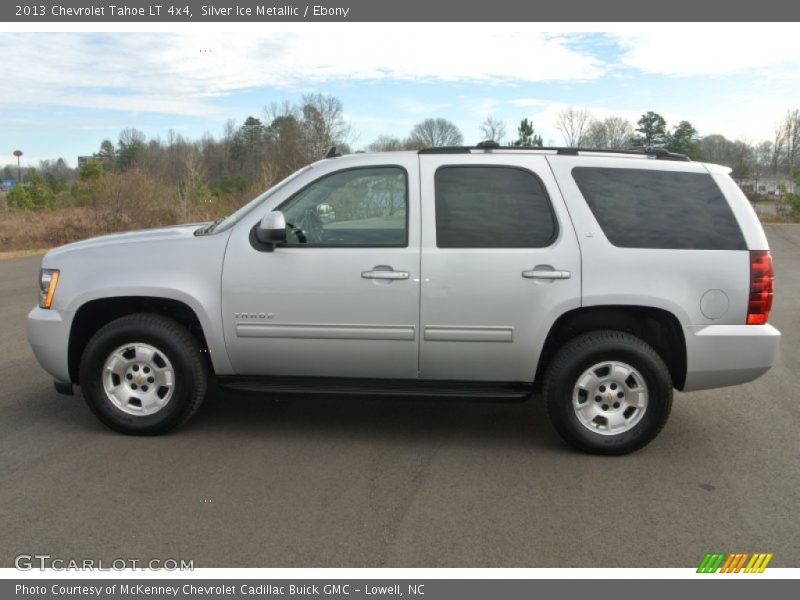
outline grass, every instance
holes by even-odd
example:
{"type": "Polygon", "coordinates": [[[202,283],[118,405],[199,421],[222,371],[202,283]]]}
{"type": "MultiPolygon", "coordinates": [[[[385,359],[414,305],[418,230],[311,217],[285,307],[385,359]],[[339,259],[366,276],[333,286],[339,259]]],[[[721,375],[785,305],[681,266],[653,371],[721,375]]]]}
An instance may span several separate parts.
{"type": "Polygon", "coordinates": [[[758,214],[760,221],[764,224],[796,224],[800,223],[800,216],[794,216],[788,215],[784,216],[780,216],[768,214],[758,214]]]}
{"type": "Polygon", "coordinates": [[[92,209],[84,207],[72,207],[55,211],[41,212],[10,210],[0,214],[0,255],[8,257],[13,253],[22,252],[30,253],[42,248],[49,248],[109,232],[103,226],[103,222],[99,220],[92,209]]]}

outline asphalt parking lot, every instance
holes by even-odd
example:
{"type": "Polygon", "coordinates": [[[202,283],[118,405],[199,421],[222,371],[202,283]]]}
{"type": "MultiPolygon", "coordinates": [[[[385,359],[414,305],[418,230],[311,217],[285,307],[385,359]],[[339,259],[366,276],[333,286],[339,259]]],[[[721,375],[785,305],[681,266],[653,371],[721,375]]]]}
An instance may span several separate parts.
{"type": "Polygon", "coordinates": [[[619,458],[585,456],[569,450],[551,430],[541,403],[500,404],[372,399],[275,399],[213,392],[195,419],[171,435],[154,438],[127,437],[107,431],[90,413],[79,395],[69,398],[54,393],[51,380],[36,364],[25,338],[25,316],[34,302],[38,257],[0,261],[0,564],[9,568],[17,554],[44,553],[63,558],[194,559],[196,567],[434,567],[591,567],[696,566],[707,551],[774,552],[773,566],[800,567],[800,226],[769,226],[767,230],[776,260],[777,293],[771,322],[784,332],[778,364],[762,379],[744,386],[677,396],[670,422],[657,440],[639,453],[619,458]]]}

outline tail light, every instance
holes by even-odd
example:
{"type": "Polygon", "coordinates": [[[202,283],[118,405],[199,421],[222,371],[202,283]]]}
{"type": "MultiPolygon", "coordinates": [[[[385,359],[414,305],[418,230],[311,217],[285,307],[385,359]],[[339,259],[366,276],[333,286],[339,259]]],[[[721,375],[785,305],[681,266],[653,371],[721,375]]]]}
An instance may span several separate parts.
{"type": "Polygon", "coordinates": [[[773,285],[774,275],[772,258],[769,251],[761,250],[759,251],[750,251],[750,288],[747,317],[746,323],[756,325],[766,324],[768,320],[773,298],[773,285]]]}

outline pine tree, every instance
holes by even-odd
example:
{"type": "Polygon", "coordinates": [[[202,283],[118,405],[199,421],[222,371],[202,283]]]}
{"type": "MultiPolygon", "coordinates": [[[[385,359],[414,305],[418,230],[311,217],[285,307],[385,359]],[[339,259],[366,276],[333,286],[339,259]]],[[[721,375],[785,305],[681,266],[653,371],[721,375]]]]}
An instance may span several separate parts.
{"type": "Polygon", "coordinates": [[[679,123],[668,136],[667,142],[665,146],[667,150],[692,157],[696,157],[698,153],[698,147],[699,141],[696,129],[692,126],[690,122],[684,120],[679,123]]]}
{"type": "Polygon", "coordinates": [[[517,147],[543,147],[543,141],[541,135],[536,134],[533,124],[526,118],[520,122],[518,129],[518,139],[512,144],[517,147]]]}
{"type": "Polygon", "coordinates": [[[633,137],[634,145],[649,148],[655,148],[664,147],[667,142],[666,121],[661,115],[652,111],[649,111],[641,117],[637,123],[638,126],[635,131],[641,134],[633,137]]]}

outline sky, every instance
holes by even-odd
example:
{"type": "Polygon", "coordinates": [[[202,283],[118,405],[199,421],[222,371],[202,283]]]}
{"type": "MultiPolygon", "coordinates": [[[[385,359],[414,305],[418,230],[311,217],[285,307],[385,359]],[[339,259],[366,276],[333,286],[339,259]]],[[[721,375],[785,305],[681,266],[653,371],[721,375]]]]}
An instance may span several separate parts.
{"type": "Polygon", "coordinates": [[[205,134],[220,136],[229,118],[240,124],[250,115],[261,118],[271,103],[298,102],[305,93],[331,94],[341,99],[353,132],[351,146],[362,149],[382,133],[404,138],[416,122],[429,117],[443,117],[459,126],[468,144],[480,141],[480,124],[488,115],[504,121],[510,138],[522,118],[529,118],[548,145],[564,142],[555,124],[557,113],[568,106],[587,109],[598,117],[617,115],[634,122],[649,109],[662,114],[670,126],[687,119],[703,134],[717,133],[754,142],[772,138],[775,125],[789,109],[800,108],[800,50],[793,24],[720,24],[592,25],[306,23],[302,24],[259,24],[255,27],[205,24],[167,31],[109,31],[97,30],[0,32],[0,164],[14,163],[13,150],[23,150],[22,165],[62,157],[73,167],[79,156],[96,152],[103,138],[116,141],[123,128],[135,127],[151,138],[166,138],[170,130],[194,140],[205,134]]]}

